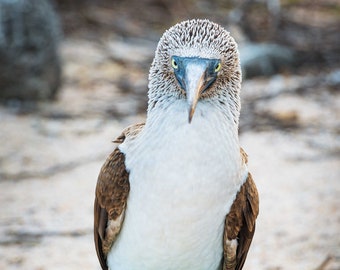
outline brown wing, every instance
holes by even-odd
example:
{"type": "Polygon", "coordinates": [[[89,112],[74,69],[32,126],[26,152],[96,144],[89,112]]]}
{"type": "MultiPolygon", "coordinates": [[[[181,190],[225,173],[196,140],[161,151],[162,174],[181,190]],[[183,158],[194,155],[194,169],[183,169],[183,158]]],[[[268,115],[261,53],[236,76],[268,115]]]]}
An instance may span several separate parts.
{"type": "MultiPolygon", "coordinates": [[[[102,167],[98,177],[95,195],[94,208],[94,238],[97,255],[103,270],[108,270],[106,259],[107,255],[120,231],[121,227],[123,223],[127,200],[130,188],[129,183],[129,175],[125,166],[125,156],[117,147],[110,155],[102,167]]],[[[125,129],[122,134],[115,141],[115,142],[121,143],[128,137],[132,139],[143,129],[144,124],[138,124],[125,129]]]]}
{"type": "MultiPolygon", "coordinates": [[[[224,237],[224,253],[223,270],[241,270],[245,262],[247,255],[255,230],[255,222],[259,212],[259,202],[257,189],[250,173],[249,173],[246,182],[241,186],[240,190],[236,196],[235,200],[231,207],[230,211],[226,218],[224,237]]],[[[240,150],[245,164],[247,161],[247,157],[243,149],[240,150]]]]}

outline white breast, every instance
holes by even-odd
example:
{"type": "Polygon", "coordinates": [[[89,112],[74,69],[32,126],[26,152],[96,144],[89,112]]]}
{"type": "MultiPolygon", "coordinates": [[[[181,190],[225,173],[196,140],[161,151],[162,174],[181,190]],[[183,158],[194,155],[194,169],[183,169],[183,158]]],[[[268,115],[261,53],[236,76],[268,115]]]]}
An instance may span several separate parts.
{"type": "Polygon", "coordinates": [[[188,123],[186,102],[177,101],[168,108],[149,115],[146,125],[139,137],[132,141],[126,141],[120,146],[120,150],[126,155],[126,165],[130,173],[130,191],[124,225],[118,238],[108,256],[108,263],[110,268],[116,270],[160,270],[197,270],[218,269],[222,257],[223,247],[223,234],[225,217],[243,180],[243,175],[237,136],[237,132],[220,112],[207,104],[200,103],[197,108],[191,124],[188,123]]]}

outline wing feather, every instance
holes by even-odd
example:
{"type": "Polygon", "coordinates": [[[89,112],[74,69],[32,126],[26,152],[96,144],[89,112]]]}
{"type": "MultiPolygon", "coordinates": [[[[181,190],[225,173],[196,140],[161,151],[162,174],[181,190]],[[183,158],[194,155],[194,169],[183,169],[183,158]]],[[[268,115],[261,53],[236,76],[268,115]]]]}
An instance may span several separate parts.
{"type": "MultiPolygon", "coordinates": [[[[95,194],[94,209],[94,239],[97,255],[100,263],[103,270],[108,270],[106,262],[106,258],[120,231],[123,223],[127,200],[130,188],[129,179],[129,174],[125,166],[125,155],[116,147],[106,160],[102,167],[98,177],[95,194]]],[[[124,130],[122,134],[114,141],[118,143],[123,143],[126,138],[132,139],[135,138],[142,129],[145,124],[136,124],[138,125],[131,126],[124,130]]]]}
{"type": "MultiPolygon", "coordinates": [[[[259,202],[257,189],[250,173],[248,173],[248,176],[245,182],[241,187],[236,197],[226,218],[224,237],[224,253],[223,270],[241,270],[245,262],[250,245],[252,241],[255,230],[255,225],[259,210],[259,202]]],[[[246,164],[247,157],[246,153],[241,148],[241,153],[244,161],[246,164]]]]}

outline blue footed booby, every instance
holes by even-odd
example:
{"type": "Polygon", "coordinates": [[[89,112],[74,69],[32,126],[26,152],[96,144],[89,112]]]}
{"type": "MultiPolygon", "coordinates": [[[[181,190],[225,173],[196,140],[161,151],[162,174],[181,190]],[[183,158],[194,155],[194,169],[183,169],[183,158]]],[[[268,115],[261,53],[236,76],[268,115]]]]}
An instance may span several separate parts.
{"type": "Polygon", "coordinates": [[[102,269],[120,270],[242,270],[255,230],[255,223],[259,209],[258,193],[252,177],[247,168],[247,155],[239,145],[238,130],[240,106],[241,72],[237,44],[227,31],[219,25],[207,20],[188,20],[175,25],[165,32],[159,41],[149,75],[148,107],[146,122],[126,128],[115,141],[118,145],[107,159],[100,171],[95,193],[94,212],[94,235],[96,250],[102,269]]]}

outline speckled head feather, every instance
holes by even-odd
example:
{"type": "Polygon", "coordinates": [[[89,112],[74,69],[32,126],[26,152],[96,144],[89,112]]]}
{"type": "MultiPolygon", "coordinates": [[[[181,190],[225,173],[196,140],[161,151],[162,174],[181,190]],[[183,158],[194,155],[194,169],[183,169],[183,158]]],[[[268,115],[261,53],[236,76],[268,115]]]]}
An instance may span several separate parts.
{"type": "Polygon", "coordinates": [[[185,98],[185,94],[177,82],[171,64],[171,57],[175,55],[183,57],[196,57],[221,60],[222,67],[215,82],[201,97],[201,99],[208,100],[212,100],[215,105],[222,106],[224,110],[229,110],[233,118],[233,123],[238,124],[240,105],[241,71],[237,44],[227,31],[219,25],[208,20],[197,20],[195,19],[182,22],[172,27],[164,33],[159,42],[156,51],[149,75],[149,103],[148,112],[152,111],[154,107],[163,106],[173,99],[185,98]]]}

